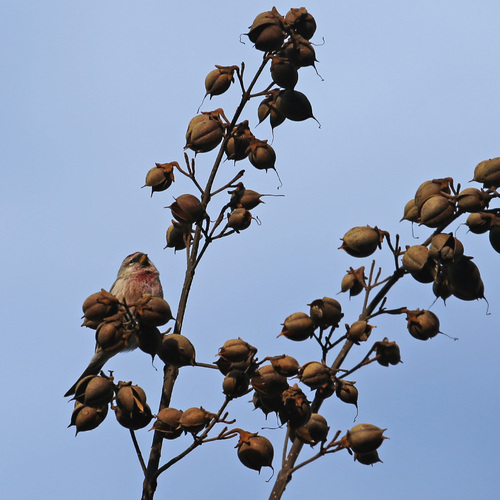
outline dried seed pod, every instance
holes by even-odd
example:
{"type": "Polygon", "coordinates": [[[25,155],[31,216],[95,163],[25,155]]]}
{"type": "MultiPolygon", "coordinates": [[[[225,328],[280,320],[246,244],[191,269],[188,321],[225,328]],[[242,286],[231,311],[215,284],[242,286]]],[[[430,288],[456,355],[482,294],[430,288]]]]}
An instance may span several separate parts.
{"type": "Polygon", "coordinates": [[[194,365],[195,361],[195,349],[194,347],[187,337],[179,334],[167,334],[169,335],[164,335],[162,344],[159,352],[158,353],[159,358],[165,363],[173,364],[180,367],[183,366],[194,365]]]}
{"type": "Polygon", "coordinates": [[[387,367],[391,364],[391,365],[395,365],[401,362],[400,348],[395,341],[390,342],[386,336],[383,341],[379,341],[375,343],[375,350],[377,357],[377,362],[381,365],[387,367]]]}
{"type": "Polygon", "coordinates": [[[473,181],[483,183],[484,187],[500,187],[500,156],[495,158],[491,159],[480,162],[475,168],[473,181]]]}
{"type": "Polygon", "coordinates": [[[186,242],[189,240],[192,227],[191,223],[183,223],[173,220],[172,219],[172,223],[167,230],[166,235],[166,247],[174,248],[175,251],[182,250],[186,248],[186,242]]]}
{"type": "Polygon", "coordinates": [[[236,161],[242,160],[248,156],[248,148],[252,139],[256,139],[249,129],[248,120],[246,120],[236,125],[225,145],[225,152],[228,159],[236,161]]]}
{"type": "Polygon", "coordinates": [[[140,387],[129,382],[118,382],[118,389],[116,392],[116,403],[124,412],[130,416],[139,411],[144,411],[147,399],[144,390],[140,387]]]}
{"type": "Polygon", "coordinates": [[[259,471],[264,467],[268,466],[272,468],[272,462],[274,455],[274,450],[270,441],[266,438],[255,433],[254,434],[238,429],[240,436],[240,438],[236,446],[238,457],[242,464],[248,468],[259,471]]]}
{"type": "Polygon", "coordinates": [[[415,203],[415,199],[412,199],[406,203],[404,210],[404,214],[401,220],[407,220],[413,222],[419,222],[419,210],[415,203]]]}
{"type": "Polygon", "coordinates": [[[278,355],[280,356],[269,357],[265,359],[270,361],[273,367],[277,373],[286,377],[290,377],[299,374],[300,366],[296,359],[288,355],[278,355]]]}
{"type": "Polygon", "coordinates": [[[420,271],[427,265],[429,258],[429,252],[427,247],[423,245],[416,245],[412,246],[407,246],[404,254],[402,260],[402,265],[405,270],[412,272],[416,272],[420,271]]]}
{"type": "Polygon", "coordinates": [[[275,169],[276,155],[274,150],[267,142],[267,140],[263,140],[253,139],[251,141],[247,151],[248,151],[248,158],[251,164],[256,168],[262,170],[275,169]]]}
{"type": "Polygon", "coordinates": [[[307,97],[301,92],[289,89],[285,89],[279,93],[276,99],[276,109],[286,118],[293,121],[303,121],[309,118],[312,118],[317,121],[313,114],[311,104],[307,97]]]}
{"type": "Polygon", "coordinates": [[[76,436],[79,432],[93,430],[102,423],[106,416],[108,411],[108,405],[106,404],[98,407],[88,406],[78,402],[76,402],[75,407],[72,414],[71,421],[68,427],[72,426],[76,427],[76,436]]]}
{"type": "Polygon", "coordinates": [[[250,212],[244,208],[235,208],[232,212],[228,214],[228,220],[227,225],[238,233],[241,231],[246,229],[250,226],[252,218],[253,218],[250,212]]]}
{"type": "Polygon", "coordinates": [[[426,263],[422,269],[411,272],[412,277],[417,281],[421,283],[429,283],[433,282],[436,278],[438,271],[438,263],[433,259],[429,257],[426,263]]]}
{"type": "Polygon", "coordinates": [[[247,210],[250,210],[256,207],[262,202],[261,197],[265,195],[260,194],[255,191],[247,189],[244,188],[238,191],[236,190],[231,192],[232,196],[231,195],[230,205],[232,208],[236,208],[241,207],[247,210]]]}
{"type": "Polygon", "coordinates": [[[300,8],[291,8],[285,16],[285,23],[292,29],[297,33],[307,40],[311,39],[314,34],[316,30],[316,22],[314,18],[311,14],[307,12],[306,8],[302,7],[300,8]]]}
{"type": "Polygon", "coordinates": [[[189,224],[199,222],[208,216],[200,200],[196,196],[189,194],[183,194],[175,199],[175,202],[171,205],[164,208],[171,208],[172,216],[180,222],[189,223],[189,224]]]}
{"type": "Polygon", "coordinates": [[[317,61],[314,48],[310,41],[298,34],[291,34],[291,40],[285,44],[285,48],[284,52],[289,61],[296,67],[298,68],[310,66],[314,66],[317,61]]]}
{"type": "Polygon", "coordinates": [[[292,314],[285,319],[282,330],[278,337],[282,335],[291,340],[296,341],[302,341],[308,339],[313,335],[315,327],[313,320],[306,313],[300,312],[292,314]]]}
{"type": "Polygon", "coordinates": [[[472,258],[464,255],[447,266],[447,273],[449,288],[454,296],[462,300],[475,300],[484,298],[484,285],[478,267],[472,262],[472,258]]]}
{"type": "Polygon", "coordinates": [[[354,456],[354,460],[364,465],[373,465],[373,464],[378,462],[382,462],[379,457],[377,450],[373,450],[373,451],[365,453],[355,453],[354,456]]]}
{"type": "Polygon", "coordinates": [[[167,439],[174,439],[180,436],[183,430],[180,421],[183,411],[172,408],[164,408],[158,412],[156,420],[153,426],[153,429],[162,433],[163,437],[167,439]]]}
{"type": "Polygon", "coordinates": [[[82,306],[85,320],[82,326],[86,326],[95,329],[104,319],[117,313],[118,311],[119,301],[115,296],[103,289],[101,291],[90,295],[84,302],[82,306]]]}
{"type": "Polygon", "coordinates": [[[323,386],[330,384],[331,380],[331,371],[329,367],[322,363],[315,361],[311,361],[302,366],[298,373],[297,377],[301,382],[307,386],[312,389],[317,389],[323,386]]]}
{"type": "Polygon", "coordinates": [[[209,423],[216,415],[207,411],[201,407],[198,408],[194,407],[188,409],[183,412],[180,418],[179,422],[184,431],[196,434],[208,425],[209,423]]]}
{"type": "Polygon", "coordinates": [[[150,407],[146,404],[141,408],[135,407],[131,413],[130,413],[123,409],[119,406],[114,406],[115,416],[119,424],[128,429],[134,430],[138,430],[143,428],[147,426],[151,421],[153,417],[150,407]]]}
{"type": "Polygon", "coordinates": [[[159,163],[155,163],[156,166],[149,170],[147,174],[144,187],[148,186],[152,188],[151,195],[152,196],[154,192],[160,192],[165,190],[169,188],[174,181],[174,166],[180,167],[176,161],[168,163],[161,164],[159,163]]]}
{"type": "Polygon", "coordinates": [[[419,212],[419,214],[425,202],[432,197],[437,195],[450,194],[450,185],[453,179],[449,178],[443,178],[426,181],[419,186],[415,195],[414,200],[416,206],[419,212]]]}
{"type": "Polygon", "coordinates": [[[128,337],[122,324],[121,319],[116,320],[106,320],[100,323],[96,331],[96,343],[104,350],[111,352],[119,351],[128,343],[128,337]]]}
{"type": "Polygon", "coordinates": [[[347,432],[346,437],[347,446],[356,453],[368,453],[377,449],[386,438],[382,433],[387,429],[383,429],[371,424],[357,424],[347,432]]]}
{"type": "Polygon", "coordinates": [[[487,193],[479,189],[475,188],[467,188],[460,192],[457,196],[457,204],[458,208],[466,212],[479,212],[488,207],[491,196],[487,193]]]}
{"type": "Polygon", "coordinates": [[[240,338],[236,339],[231,339],[225,342],[218,352],[218,355],[231,363],[235,363],[247,360],[251,355],[252,357],[257,353],[257,349],[246,342],[240,338]]]}
{"type": "Polygon", "coordinates": [[[496,252],[500,253],[500,227],[499,225],[495,225],[490,228],[489,233],[489,240],[492,247],[496,252]]]}
{"type": "Polygon", "coordinates": [[[290,429],[294,432],[290,432],[290,437],[293,442],[295,436],[304,443],[314,446],[319,443],[325,443],[329,431],[329,427],[325,418],[321,415],[316,413],[312,413],[307,423],[303,426],[295,429],[290,429]]]}
{"type": "Polygon", "coordinates": [[[345,250],[350,255],[354,257],[367,257],[373,254],[377,248],[381,248],[384,232],[378,229],[377,227],[373,228],[369,226],[359,226],[351,229],[346,233],[342,239],[342,245],[338,248],[345,250]]]}
{"type": "Polygon", "coordinates": [[[283,405],[279,411],[279,417],[282,424],[288,422],[292,428],[297,428],[306,425],[311,415],[311,409],[310,404],[302,390],[296,384],[293,386],[282,392],[282,399],[283,405]]]}
{"type": "Polygon", "coordinates": [[[446,233],[439,233],[432,238],[429,250],[429,256],[432,258],[444,263],[448,262],[454,259],[460,258],[463,254],[464,250],[462,243],[458,239],[454,238],[452,233],[444,234],[446,233]]]}
{"type": "Polygon", "coordinates": [[[210,94],[210,100],[215,95],[220,95],[227,91],[232,83],[234,82],[234,71],[239,68],[236,66],[222,66],[216,65],[216,69],[212,70],[207,76],[205,80],[205,86],[206,92],[205,97],[210,94]]]}
{"type": "Polygon", "coordinates": [[[88,406],[100,407],[111,403],[114,393],[112,378],[95,375],[90,375],[81,379],[76,385],[74,399],[88,406]]]}
{"type": "Polygon", "coordinates": [[[494,214],[486,213],[482,213],[476,212],[469,215],[465,223],[468,227],[471,232],[475,234],[482,234],[487,232],[492,226],[495,222],[496,218],[494,214]]]}
{"type": "Polygon", "coordinates": [[[440,323],[438,317],[432,312],[428,310],[422,310],[418,309],[416,310],[406,310],[407,320],[407,327],[410,334],[415,338],[421,340],[427,340],[436,336],[439,332],[440,323]]]}
{"type": "Polygon", "coordinates": [[[340,303],[335,299],[327,297],[323,297],[323,299],[317,299],[310,303],[310,316],[316,326],[320,326],[321,328],[338,327],[339,322],[344,315],[340,303]]]}
{"type": "Polygon", "coordinates": [[[335,391],[336,395],[342,402],[355,405],[356,409],[358,408],[357,404],[358,398],[358,389],[354,386],[355,382],[348,381],[341,379],[337,379],[336,383],[336,387],[335,391]]]}
{"type": "Polygon", "coordinates": [[[160,351],[162,344],[163,339],[163,335],[156,326],[147,325],[141,324],[139,329],[135,335],[137,342],[137,346],[144,352],[151,355],[154,358],[160,351]]]}
{"type": "Polygon", "coordinates": [[[294,89],[298,81],[298,72],[296,68],[287,58],[272,56],[271,61],[271,66],[270,68],[271,76],[275,84],[285,89],[294,89]]]}
{"type": "Polygon", "coordinates": [[[257,50],[266,52],[278,50],[282,45],[285,39],[286,34],[283,28],[283,19],[275,7],[270,11],[264,12],[258,15],[250,27],[250,32],[246,35],[249,37],[250,41],[254,43],[257,50]]]}
{"type": "Polygon", "coordinates": [[[256,370],[252,376],[250,382],[253,388],[257,391],[267,396],[275,396],[280,394],[289,387],[286,377],[280,374],[274,369],[272,365],[263,365],[256,370]]]}
{"type": "Polygon", "coordinates": [[[224,134],[224,127],[217,111],[205,112],[200,115],[195,116],[190,122],[186,134],[186,144],[184,149],[188,148],[192,150],[196,153],[203,152],[207,152],[212,150],[219,145],[223,138],[224,134]]]}
{"type": "Polygon", "coordinates": [[[274,412],[278,413],[283,406],[282,399],[280,394],[273,396],[268,396],[255,390],[252,400],[255,409],[259,408],[263,411],[267,418],[268,413],[274,412]]]}
{"type": "Polygon", "coordinates": [[[435,195],[426,200],[423,204],[420,211],[420,223],[431,228],[436,228],[451,221],[455,212],[455,206],[452,200],[443,196],[435,195]]]}
{"type": "Polygon", "coordinates": [[[347,332],[346,335],[347,339],[359,345],[359,343],[367,340],[370,335],[372,330],[375,326],[369,325],[365,320],[359,320],[354,322],[353,322],[351,326],[346,325],[347,332]]]}
{"type": "Polygon", "coordinates": [[[235,369],[232,369],[226,374],[222,385],[223,393],[227,396],[234,398],[240,397],[248,393],[249,387],[250,379],[247,373],[243,371],[235,369]]]}
{"type": "Polygon", "coordinates": [[[144,325],[153,326],[161,326],[165,324],[173,318],[169,304],[161,297],[152,296],[149,294],[144,296],[135,303],[135,313],[139,322],[144,325]]]}
{"type": "Polygon", "coordinates": [[[279,90],[271,90],[268,95],[260,104],[258,108],[258,115],[259,123],[262,123],[268,116],[270,120],[271,128],[273,129],[281,124],[286,120],[285,116],[281,114],[278,110],[276,106],[276,99],[280,92],[279,90]]]}
{"type": "Polygon", "coordinates": [[[347,271],[347,274],[343,278],[341,284],[341,292],[349,291],[349,295],[350,297],[358,295],[362,292],[366,283],[366,276],[364,275],[364,271],[365,267],[363,266],[355,270],[351,269],[347,271]]]}
{"type": "Polygon", "coordinates": [[[442,298],[445,302],[452,294],[449,285],[448,279],[446,271],[443,267],[440,267],[436,276],[433,283],[432,289],[434,294],[437,298],[442,298]]]}

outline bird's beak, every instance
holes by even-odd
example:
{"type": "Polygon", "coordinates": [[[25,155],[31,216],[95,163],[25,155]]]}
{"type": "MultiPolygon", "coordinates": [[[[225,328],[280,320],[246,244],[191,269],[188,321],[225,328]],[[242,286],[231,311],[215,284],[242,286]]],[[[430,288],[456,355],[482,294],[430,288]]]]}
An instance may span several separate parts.
{"type": "Polygon", "coordinates": [[[143,254],[140,258],[139,261],[140,265],[144,266],[148,264],[149,262],[149,260],[147,254],[143,254]]]}

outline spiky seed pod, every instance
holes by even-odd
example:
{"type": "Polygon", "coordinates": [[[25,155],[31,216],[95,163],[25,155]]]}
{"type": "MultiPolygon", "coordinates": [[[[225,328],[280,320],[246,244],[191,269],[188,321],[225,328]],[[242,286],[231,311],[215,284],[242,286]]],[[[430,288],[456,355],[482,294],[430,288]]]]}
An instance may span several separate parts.
{"type": "Polygon", "coordinates": [[[325,418],[321,415],[316,413],[312,413],[308,421],[304,426],[294,429],[290,433],[290,439],[293,441],[295,437],[304,443],[313,446],[319,443],[324,443],[328,437],[329,427],[325,418]]]}
{"type": "Polygon", "coordinates": [[[156,420],[154,423],[153,428],[155,430],[161,432],[164,438],[169,439],[174,439],[180,436],[183,430],[180,424],[180,419],[182,415],[182,411],[177,409],[168,407],[169,408],[164,408],[158,412],[156,420]]]}
{"type": "Polygon", "coordinates": [[[358,345],[362,342],[366,341],[370,335],[372,330],[375,326],[369,325],[365,320],[360,320],[353,322],[351,326],[346,325],[347,332],[346,335],[347,339],[353,342],[358,345]]]}
{"type": "Polygon", "coordinates": [[[436,195],[451,194],[450,185],[453,179],[449,178],[439,178],[441,179],[428,180],[421,184],[417,190],[414,199],[415,204],[418,210],[419,214],[425,202],[432,197],[436,195]]]}
{"type": "Polygon", "coordinates": [[[201,407],[194,407],[188,409],[183,412],[180,418],[179,422],[184,431],[196,434],[208,425],[208,424],[216,415],[207,411],[201,407]]]}
{"type": "Polygon", "coordinates": [[[234,82],[234,71],[239,68],[236,66],[222,66],[216,65],[216,69],[212,70],[206,77],[205,82],[206,95],[210,95],[210,99],[215,95],[220,95],[227,91],[232,83],[234,82]]]}
{"type": "Polygon", "coordinates": [[[306,8],[303,7],[299,8],[291,8],[289,12],[285,16],[285,23],[292,29],[297,33],[307,40],[311,39],[314,34],[316,30],[316,22],[314,18],[311,14],[307,12],[306,8]]]}
{"type": "Polygon", "coordinates": [[[377,449],[382,443],[385,438],[382,433],[387,429],[382,429],[372,424],[357,424],[347,432],[346,436],[345,436],[348,447],[356,453],[368,453],[377,449]]]}
{"type": "Polygon", "coordinates": [[[267,142],[267,140],[252,139],[247,150],[248,152],[248,158],[251,164],[257,169],[262,170],[274,169],[276,160],[276,154],[274,150],[267,142]]]}
{"type": "Polygon", "coordinates": [[[410,334],[415,338],[421,340],[427,340],[436,336],[439,332],[440,323],[438,317],[432,312],[428,310],[423,310],[417,309],[415,310],[406,310],[407,320],[407,327],[410,334]]]}
{"type": "Polygon", "coordinates": [[[411,222],[419,222],[419,211],[415,203],[415,199],[410,199],[406,204],[404,208],[404,212],[403,216],[400,220],[400,222],[404,220],[407,220],[411,222]]]}
{"type": "Polygon", "coordinates": [[[279,90],[271,90],[268,95],[260,104],[257,111],[258,115],[259,123],[262,123],[269,116],[271,128],[273,129],[278,126],[284,122],[286,118],[283,114],[279,112],[276,106],[276,99],[280,92],[279,90]]]}
{"type": "Polygon", "coordinates": [[[162,344],[158,355],[161,360],[165,363],[173,364],[180,367],[183,366],[194,365],[195,361],[195,349],[194,347],[187,337],[179,334],[167,334],[169,335],[164,335],[162,344]]]}
{"type": "Polygon", "coordinates": [[[98,407],[88,406],[78,402],[76,402],[75,407],[72,414],[71,421],[68,427],[72,426],[76,427],[76,435],[80,432],[93,430],[103,422],[108,412],[108,405],[106,404],[98,407]]]}
{"type": "Polygon", "coordinates": [[[296,341],[303,341],[309,338],[313,335],[315,327],[313,320],[306,313],[300,312],[296,312],[287,317],[284,322],[282,330],[278,337],[282,335],[291,340],[296,341]]]}
{"type": "Polygon", "coordinates": [[[322,363],[315,361],[311,361],[302,366],[298,373],[297,377],[301,382],[307,386],[312,389],[317,389],[323,386],[330,384],[331,380],[331,371],[329,367],[322,363]]]}
{"type": "Polygon", "coordinates": [[[256,370],[252,376],[250,382],[253,388],[264,395],[272,397],[280,394],[289,387],[286,377],[280,374],[274,369],[272,365],[263,365],[256,370]]]}
{"type": "Polygon", "coordinates": [[[237,339],[231,339],[225,342],[218,352],[218,355],[231,363],[235,363],[247,360],[249,356],[254,356],[258,350],[240,338],[237,339]]]}
{"type": "Polygon", "coordinates": [[[387,367],[390,365],[395,365],[401,362],[400,348],[395,341],[389,341],[386,336],[383,341],[379,341],[375,343],[375,350],[377,357],[377,362],[381,365],[387,367]]]}
{"type": "Polygon", "coordinates": [[[90,295],[83,303],[82,308],[84,315],[84,322],[82,326],[86,326],[90,328],[96,329],[99,324],[106,318],[115,314],[118,312],[119,301],[115,296],[103,289],[101,291],[90,295]]]}
{"type": "Polygon", "coordinates": [[[272,462],[274,455],[274,450],[270,441],[263,436],[260,436],[256,433],[253,434],[239,429],[240,438],[236,446],[238,457],[241,463],[248,468],[259,471],[264,467],[268,466],[272,468],[272,462]]]}
{"type": "Polygon", "coordinates": [[[489,233],[489,240],[492,247],[496,252],[500,253],[500,226],[498,225],[494,225],[490,228],[489,233]]]}
{"type": "Polygon", "coordinates": [[[296,383],[294,386],[290,387],[282,393],[282,399],[283,405],[279,411],[279,417],[282,424],[288,422],[292,428],[297,428],[306,425],[311,415],[311,408],[310,404],[302,390],[301,390],[296,383]]]}
{"type": "Polygon", "coordinates": [[[285,39],[286,34],[283,28],[283,19],[275,7],[270,11],[264,12],[258,15],[253,22],[247,35],[251,42],[255,43],[255,49],[266,52],[278,50],[282,45],[285,39]]]}
{"type": "Polygon", "coordinates": [[[351,256],[360,258],[370,256],[375,252],[377,248],[381,248],[384,232],[378,229],[377,227],[373,228],[369,226],[359,226],[351,229],[346,233],[342,239],[342,245],[338,248],[344,250],[351,256]]]}
{"type": "Polygon", "coordinates": [[[189,194],[183,194],[177,198],[173,204],[164,208],[171,208],[172,216],[180,222],[190,224],[199,222],[208,216],[200,200],[196,196],[189,194]]]}
{"type": "Polygon", "coordinates": [[[175,251],[182,250],[186,248],[186,243],[189,239],[192,228],[191,223],[184,223],[173,220],[172,219],[172,223],[167,230],[166,235],[166,248],[174,248],[175,251]]]}
{"type": "Polygon", "coordinates": [[[154,192],[160,192],[165,190],[169,188],[174,181],[174,166],[180,167],[176,161],[168,163],[161,164],[159,163],[155,163],[156,166],[149,170],[146,176],[145,185],[141,187],[147,186],[152,188],[151,195],[152,196],[154,192]]]}
{"type": "Polygon", "coordinates": [[[449,288],[454,296],[462,300],[475,300],[484,298],[484,285],[478,267],[472,262],[472,258],[464,255],[447,266],[447,273],[449,288]]]}
{"type": "Polygon", "coordinates": [[[227,217],[228,218],[227,225],[238,233],[243,230],[247,229],[250,225],[253,217],[250,212],[244,208],[240,207],[233,210],[227,217]]]}
{"type": "Polygon", "coordinates": [[[455,206],[452,200],[443,196],[438,195],[434,195],[424,202],[420,211],[420,223],[431,228],[436,228],[451,221],[455,212],[455,206]]]}
{"type": "Polygon", "coordinates": [[[90,375],[80,380],[76,385],[74,399],[88,406],[100,407],[107,404],[111,403],[114,393],[112,378],[95,375],[90,375]]]}
{"type": "Polygon", "coordinates": [[[354,460],[364,465],[373,465],[373,464],[378,462],[382,462],[379,457],[378,452],[377,450],[373,450],[373,451],[365,453],[355,453],[354,456],[354,460]]]}
{"type": "Polygon", "coordinates": [[[277,373],[286,377],[291,377],[298,374],[300,366],[297,360],[291,356],[287,355],[280,355],[272,357],[265,358],[270,361],[273,367],[277,373]]]}
{"type": "Polygon", "coordinates": [[[184,149],[188,148],[197,153],[210,151],[219,145],[223,138],[224,134],[224,127],[216,111],[212,112],[208,112],[195,116],[190,122],[186,134],[186,144],[184,149]]]}
{"type": "Polygon", "coordinates": [[[471,213],[468,217],[465,223],[471,232],[475,234],[482,234],[487,232],[492,226],[495,222],[496,218],[494,214],[476,212],[478,213],[471,213]]]}
{"type": "Polygon", "coordinates": [[[165,324],[173,318],[169,304],[162,298],[158,297],[154,297],[149,294],[144,296],[135,303],[135,313],[139,322],[144,325],[153,326],[161,326],[165,324]]]}
{"type": "Polygon", "coordinates": [[[143,428],[147,426],[151,421],[153,417],[150,407],[146,404],[141,408],[135,407],[131,413],[130,413],[123,409],[119,406],[114,406],[115,416],[119,424],[128,429],[134,430],[138,430],[143,428]]]}
{"type": "Polygon", "coordinates": [[[496,158],[485,160],[479,163],[475,168],[473,181],[483,183],[484,187],[500,187],[500,157],[496,157],[496,158]]]}
{"type": "Polygon", "coordinates": [[[286,118],[293,121],[303,121],[309,118],[313,118],[317,121],[313,114],[311,104],[307,97],[302,93],[298,91],[288,89],[280,92],[276,99],[276,109],[286,118]]]}
{"type": "Polygon", "coordinates": [[[276,85],[285,89],[294,89],[298,81],[298,72],[296,68],[287,58],[272,56],[270,70],[272,79],[276,85]]]}
{"type": "Polygon", "coordinates": [[[339,322],[344,315],[340,303],[335,299],[327,297],[323,297],[323,299],[317,299],[310,303],[310,316],[314,323],[322,328],[333,327],[338,327],[339,322]]]}
{"type": "Polygon", "coordinates": [[[227,396],[234,398],[240,397],[248,393],[249,387],[250,379],[247,373],[241,370],[233,369],[226,374],[222,385],[223,393],[227,396]]]}
{"type": "Polygon", "coordinates": [[[440,233],[432,237],[431,243],[429,247],[429,256],[432,258],[444,263],[451,261],[451,260],[460,258],[463,254],[464,250],[462,243],[458,239],[454,238],[452,233],[444,234],[446,233],[440,233]]]}

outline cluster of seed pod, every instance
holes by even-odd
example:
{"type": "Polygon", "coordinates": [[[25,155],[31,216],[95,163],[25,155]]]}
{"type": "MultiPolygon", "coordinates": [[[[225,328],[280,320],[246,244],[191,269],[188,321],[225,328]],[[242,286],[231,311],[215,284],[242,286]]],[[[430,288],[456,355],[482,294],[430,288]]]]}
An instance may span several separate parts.
{"type": "Polygon", "coordinates": [[[129,382],[120,382],[115,386],[112,377],[108,377],[101,373],[101,375],[90,375],[81,379],[77,384],[74,397],[75,405],[72,415],[70,426],[75,426],[77,433],[92,430],[99,426],[107,416],[110,403],[117,420],[122,426],[132,430],[136,430],[146,427],[153,417],[150,407],[146,404],[146,394],[142,388],[129,382]],[[116,405],[112,404],[114,398],[116,405]]]}
{"type": "Polygon", "coordinates": [[[163,336],[157,328],[164,325],[173,318],[169,304],[164,299],[146,294],[134,303],[130,304],[123,304],[112,294],[103,289],[89,296],[84,302],[82,307],[84,315],[83,326],[96,330],[96,342],[99,347],[108,352],[116,352],[128,347],[138,347],[145,352],[153,356],[160,351],[163,336]]]}
{"type": "Polygon", "coordinates": [[[208,411],[201,407],[193,407],[183,411],[171,407],[167,407],[160,410],[157,415],[154,423],[152,429],[160,432],[163,438],[171,440],[177,438],[184,432],[185,434],[189,433],[196,435],[210,423],[217,415],[208,411]]]}

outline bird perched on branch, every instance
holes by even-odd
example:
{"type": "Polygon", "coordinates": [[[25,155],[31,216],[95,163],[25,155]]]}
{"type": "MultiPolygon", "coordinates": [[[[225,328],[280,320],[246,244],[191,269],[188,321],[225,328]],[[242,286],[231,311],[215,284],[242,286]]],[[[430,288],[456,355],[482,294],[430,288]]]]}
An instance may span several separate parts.
{"type": "MultiPolygon", "coordinates": [[[[159,272],[145,253],[139,252],[135,252],[124,259],[118,272],[117,277],[111,288],[109,293],[115,297],[119,303],[133,310],[133,304],[145,295],[163,298],[163,292],[159,277],[159,272]]],[[[66,397],[74,394],[76,386],[81,379],[89,375],[97,375],[109,359],[119,352],[137,348],[137,343],[134,335],[131,335],[127,342],[117,349],[106,350],[97,344],[95,352],[88,366],[73,386],[69,389],[65,395],[66,397]]]]}

